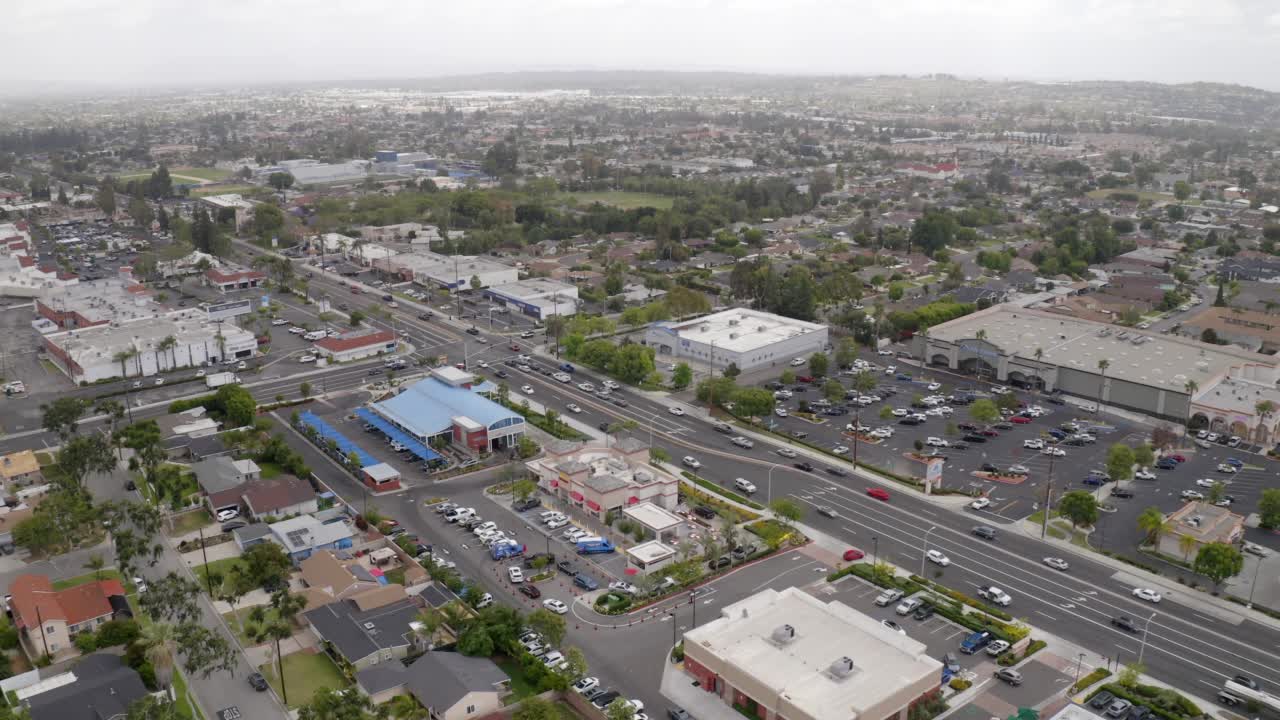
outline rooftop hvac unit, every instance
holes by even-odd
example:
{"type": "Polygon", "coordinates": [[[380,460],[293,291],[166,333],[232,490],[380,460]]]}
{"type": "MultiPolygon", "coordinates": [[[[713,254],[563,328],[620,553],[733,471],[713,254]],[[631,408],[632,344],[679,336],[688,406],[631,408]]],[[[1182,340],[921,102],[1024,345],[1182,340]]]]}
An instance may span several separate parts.
{"type": "Polygon", "coordinates": [[[757,328],[757,332],[761,332],[762,333],[766,331],[766,326],[764,325],[759,325],[757,328]]]}
{"type": "Polygon", "coordinates": [[[737,319],[729,319],[728,324],[730,326],[736,326],[741,322],[737,319]]]}
{"type": "Polygon", "coordinates": [[[1119,340],[1122,340],[1127,338],[1129,334],[1127,331],[1122,331],[1115,337],[1119,340]]]}
{"type": "Polygon", "coordinates": [[[729,338],[731,340],[735,340],[739,337],[737,333],[730,333],[729,338]]]}
{"type": "Polygon", "coordinates": [[[771,635],[773,641],[778,644],[786,644],[791,642],[795,638],[796,634],[794,627],[789,624],[784,624],[774,629],[771,635]]]}
{"type": "Polygon", "coordinates": [[[372,630],[376,627],[374,622],[365,622],[363,625],[364,628],[368,630],[372,630]]]}
{"type": "Polygon", "coordinates": [[[854,664],[851,658],[843,655],[829,666],[829,671],[832,676],[836,678],[845,678],[851,675],[854,670],[854,664]]]}

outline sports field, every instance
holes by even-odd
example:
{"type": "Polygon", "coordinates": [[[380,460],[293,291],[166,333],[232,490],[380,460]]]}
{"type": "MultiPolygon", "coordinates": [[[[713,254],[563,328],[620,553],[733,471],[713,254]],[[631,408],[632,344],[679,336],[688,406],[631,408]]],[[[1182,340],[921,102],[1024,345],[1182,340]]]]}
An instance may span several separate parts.
{"type": "Polygon", "coordinates": [[[670,197],[650,193],[617,191],[606,191],[604,192],[582,192],[562,193],[558,196],[562,199],[574,198],[580,206],[587,206],[597,202],[623,209],[631,209],[645,207],[652,207],[658,209],[671,209],[674,200],[670,197]]]}

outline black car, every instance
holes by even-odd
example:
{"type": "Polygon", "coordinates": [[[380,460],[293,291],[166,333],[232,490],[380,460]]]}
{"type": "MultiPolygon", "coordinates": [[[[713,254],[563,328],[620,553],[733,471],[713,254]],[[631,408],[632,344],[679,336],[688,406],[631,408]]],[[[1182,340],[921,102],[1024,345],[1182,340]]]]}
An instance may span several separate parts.
{"type": "Polygon", "coordinates": [[[1093,708],[1098,709],[1102,709],[1108,706],[1116,697],[1111,692],[1103,690],[1104,691],[1099,692],[1089,701],[1089,705],[1093,708]]]}
{"type": "Polygon", "coordinates": [[[987,442],[987,438],[981,435],[974,433],[970,433],[963,436],[962,440],[972,443],[982,444],[987,442]]]}
{"type": "Polygon", "coordinates": [[[922,424],[922,421],[915,417],[909,416],[899,420],[897,424],[904,425],[908,425],[913,426],[917,425],[922,424]]]}
{"type": "Polygon", "coordinates": [[[1124,488],[1120,488],[1112,488],[1110,492],[1110,497],[1123,498],[1131,498],[1135,497],[1135,493],[1131,490],[1124,488]]]}
{"type": "Polygon", "coordinates": [[[558,570],[573,577],[578,572],[573,562],[569,560],[563,560],[558,562],[556,566],[558,570]]]}
{"type": "Polygon", "coordinates": [[[611,426],[611,424],[607,422],[602,422],[598,424],[598,429],[604,432],[609,433],[611,426]]]}
{"type": "Polygon", "coordinates": [[[629,402],[624,399],[619,397],[614,397],[611,402],[616,406],[624,408],[629,406],[629,402]]]}
{"type": "Polygon", "coordinates": [[[506,378],[510,375],[504,370],[500,369],[495,372],[495,376],[499,378],[506,378]]]}
{"type": "Polygon", "coordinates": [[[256,672],[251,674],[247,678],[248,682],[256,691],[261,692],[266,691],[269,687],[267,682],[262,674],[256,672]]]}
{"type": "Polygon", "coordinates": [[[990,463],[983,463],[980,468],[981,471],[986,472],[995,473],[999,472],[998,468],[994,464],[990,463]]]}
{"type": "Polygon", "coordinates": [[[598,708],[603,709],[609,706],[613,701],[622,696],[619,692],[611,690],[601,694],[592,699],[592,704],[598,708]]]}
{"type": "Polygon", "coordinates": [[[931,617],[935,614],[936,610],[934,606],[931,604],[926,603],[917,608],[913,615],[915,620],[922,621],[931,617]]]}
{"type": "Polygon", "coordinates": [[[126,484],[126,490],[131,491],[136,490],[136,484],[133,480],[129,480],[126,484]]]}
{"type": "Polygon", "coordinates": [[[419,320],[429,320],[433,318],[433,314],[429,312],[423,312],[417,316],[419,320]]]}
{"type": "Polygon", "coordinates": [[[1014,427],[1012,423],[1006,422],[998,422],[992,425],[993,427],[1001,430],[1012,430],[1014,427]]]}
{"type": "Polygon", "coordinates": [[[1065,401],[1059,397],[1055,396],[1051,396],[1047,398],[1046,397],[1046,401],[1052,404],[1061,406],[1065,405],[1065,401]]]}
{"type": "Polygon", "coordinates": [[[962,442],[955,442],[950,445],[951,450],[964,451],[970,448],[968,445],[962,442]]]}
{"type": "Polygon", "coordinates": [[[1132,620],[1126,616],[1111,618],[1111,624],[1115,627],[1130,633],[1136,633],[1137,629],[1132,620]]]}
{"type": "Polygon", "coordinates": [[[776,381],[766,383],[765,388],[774,391],[780,390],[784,387],[783,383],[776,381]]]}
{"type": "Polygon", "coordinates": [[[732,562],[731,558],[727,555],[722,555],[715,559],[708,562],[708,567],[712,570],[716,570],[730,565],[732,562]]]}
{"type": "Polygon", "coordinates": [[[518,590],[521,594],[533,599],[541,598],[541,593],[536,585],[529,583],[521,583],[518,588],[518,590]]]}
{"type": "Polygon", "coordinates": [[[747,544],[745,545],[740,545],[732,550],[732,554],[733,558],[740,561],[753,554],[758,550],[754,544],[747,544]]]}
{"type": "Polygon", "coordinates": [[[798,462],[793,464],[796,469],[802,470],[808,472],[813,472],[814,467],[811,463],[807,462],[798,462]]]}
{"type": "Polygon", "coordinates": [[[539,499],[530,497],[513,505],[513,509],[518,512],[524,512],[541,506],[541,503],[539,499]]]}
{"type": "Polygon", "coordinates": [[[979,430],[978,426],[972,423],[964,422],[956,424],[959,430],[972,432],[979,430]]]}
{"type": "Polygon", "coordinates": [[[706,505],[699,505],[693,509],[694,514],[704,519],[709,520],[713,519],[718,515],[714,508],[706,505]]]}
{"type": "Polygon", "coordinates": [[[996,536],[996,530],[988,526],[979,525],[972,528],[972,534],[981,538],[988,540],[995,540],[996,536]]]}
{"type": "Polygon", "coordinates": [[[474,336],[478,336],[480,332],[477,327],[469,327],[465,332],[469,334],[474,336]]]}
{"type": "Polygon", "coordinates": [[[681,708],[677,707],[673,707],[668,709],[668,716],[669,720],[694,720],[688,712],[681,708]]]}
{"type": "Polygon", "coordinates": [[[240,528],[246,527],[247,522],[242,520],[232,520],[222,524],[221,531],[225,533],[233,531],[240,528]]]}

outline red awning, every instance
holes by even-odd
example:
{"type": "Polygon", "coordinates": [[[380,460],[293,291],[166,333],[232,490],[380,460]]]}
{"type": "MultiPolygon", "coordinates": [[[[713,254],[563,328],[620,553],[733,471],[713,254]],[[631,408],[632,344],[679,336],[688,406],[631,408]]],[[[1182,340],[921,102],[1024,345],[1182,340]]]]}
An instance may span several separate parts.
{"type": "Polygon", "coordinates": [[[630,504],[636,504],[640,502],[639,498],[635,496],[632,496],[628,498],[627,503],[630,504]]]}
{"type": "Polygon", "coordinates": [[[579,501],[580,502],[584,499],[582,494],[576,491],[571,491],[569,494],[571,498],[575,501],[579,501]]]}
{"type": "Polygon", "coordinates": [[[553,488],[557,488],[559,483],[558,484],[558,480],[550,480],[550,487],[553,488]]]}
{"type": "Polygon", "coordinates": [[[587,501],[586,506],[591,509],[597,511],[600,509],[600,505],[594,501],[587,501]]]}

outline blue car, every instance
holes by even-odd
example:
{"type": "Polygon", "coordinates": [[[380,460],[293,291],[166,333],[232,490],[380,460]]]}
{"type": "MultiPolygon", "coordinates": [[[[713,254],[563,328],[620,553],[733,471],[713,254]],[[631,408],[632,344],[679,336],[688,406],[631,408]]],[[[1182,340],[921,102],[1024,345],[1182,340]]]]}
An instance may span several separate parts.
{"type": "Polygon", "coordinates": [[[1165,470],[1177,468],[1178,464],[1176,461],[1170,458],[1162,458],[1155,463],[1155,468],[1165,470]]]}
{"type": "Polygon", "coordinates": [[[1084,484],[1092,486],[1101,486],[1106,483],[1106,479],[1100,476],[1088,476],[1083,481],[1084,484]]]}
{"type": "Polygon", "coordinates": [[[900,381],[912,381],[912,376],[904,373],[900,373],[896,375],[896,379],[900,381]]]}
{"type": "Polygon", "coordinates": [[[1224,463],[1230,465],[1238,470],[1243,467],[1243,462],[1238,459],[1234,458],[1227,458],[1224,463]]]}

